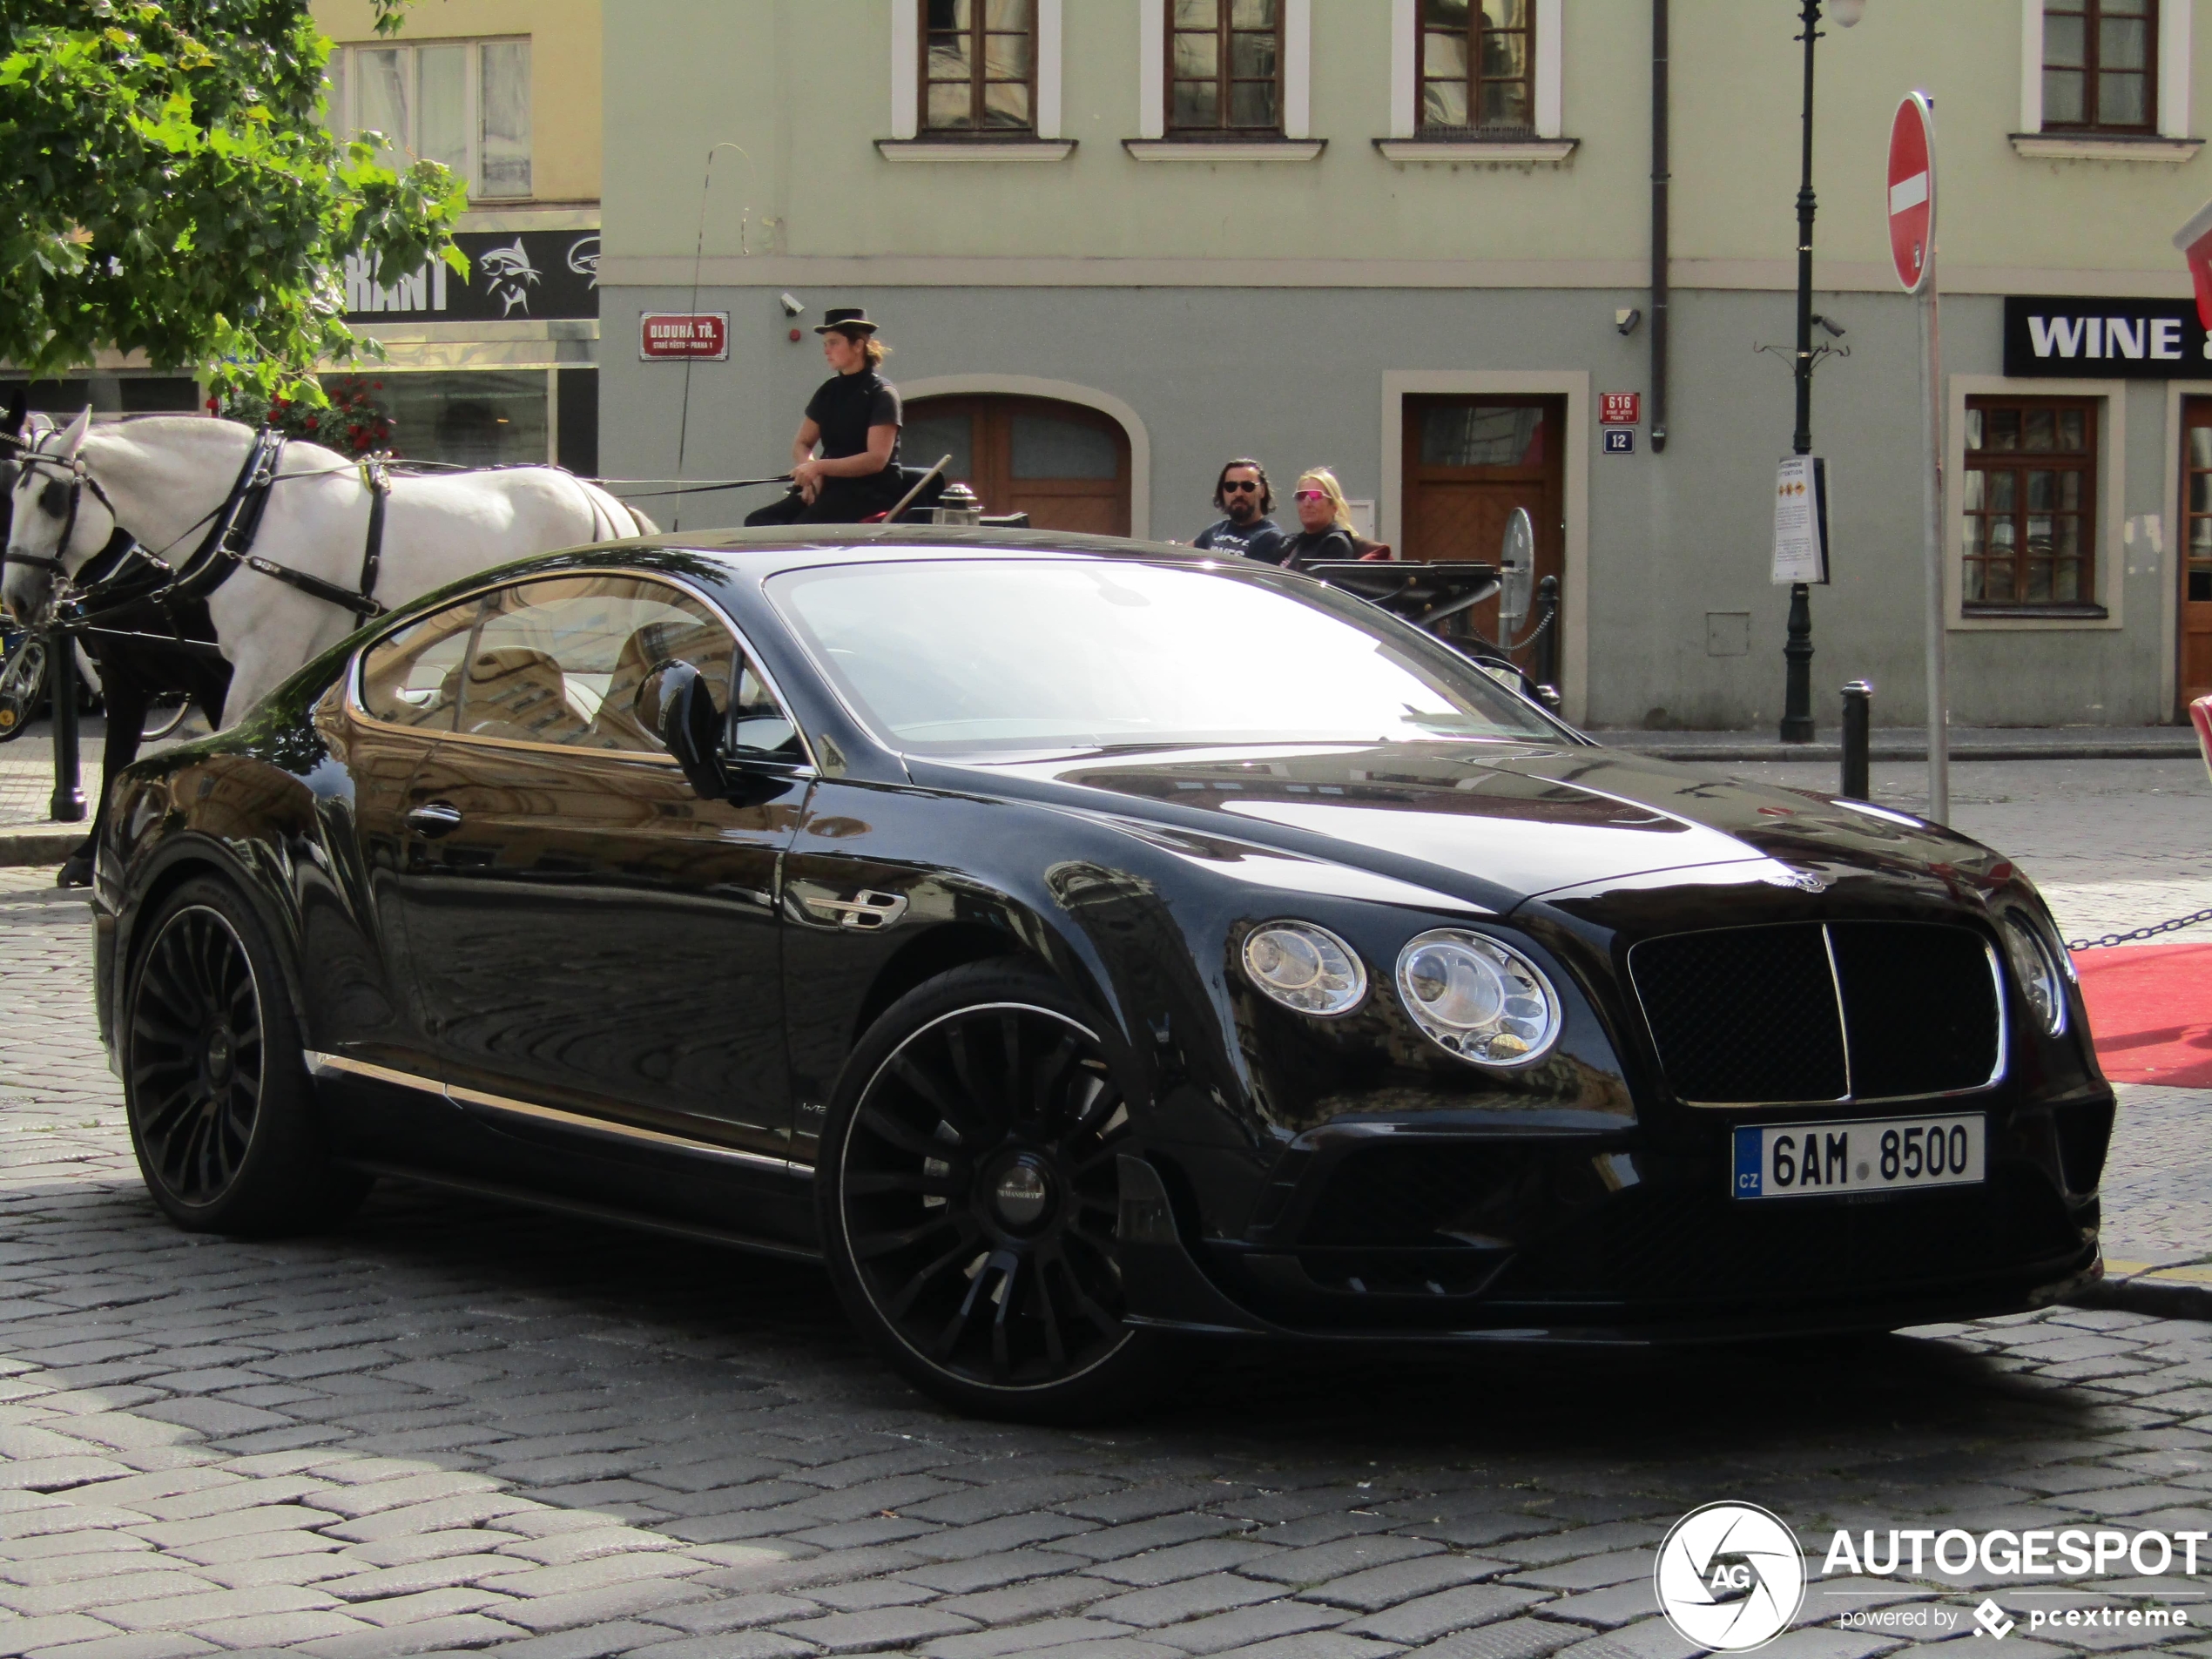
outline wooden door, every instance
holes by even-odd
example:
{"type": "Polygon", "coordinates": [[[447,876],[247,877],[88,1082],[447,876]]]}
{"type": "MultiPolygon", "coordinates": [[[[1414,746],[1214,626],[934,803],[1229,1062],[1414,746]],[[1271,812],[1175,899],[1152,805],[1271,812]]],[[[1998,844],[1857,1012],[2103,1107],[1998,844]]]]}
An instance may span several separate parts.
{"type": "Polygon", "coordinates": [[[1094,408],[1049,400],[995,395],[921,398],[907,405],[900,454],[904,465],[927,467],[948,452],[954,456],[948,476],[970,484],[990,514],[1028,512],[1035,528],[1116,536],[1130,534],[1131,481],[1130,442],[1119,423],[1094,408]]]}
{"type": "Polygon", "coordinates": [[[2212,398],[2198,397],[2184,401],[2182,522],[2180,631],[2177,680],[2182,705],[2212,693],[2212,398]]]}
{"type": "MultiPolygon", "coordinates": [[[[1403,404],[1404,494],[1400,557],[1425,561],[1499,561],[1507,522],[1515,507],[1527,508],[1535,530],[1535,577],[1563,576],[1563,542],[1565,399],[1557,397],[1408,396],[1403,404]]],[[[1475,609],[1469,619],[1484,637],[1497,639],[1497,607],[1494,600],[1475,609]]]]}

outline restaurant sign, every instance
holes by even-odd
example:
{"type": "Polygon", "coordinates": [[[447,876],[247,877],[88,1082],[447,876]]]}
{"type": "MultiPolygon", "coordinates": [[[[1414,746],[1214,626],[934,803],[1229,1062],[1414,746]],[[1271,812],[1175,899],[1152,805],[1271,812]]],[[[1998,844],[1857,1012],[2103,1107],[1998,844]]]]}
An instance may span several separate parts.
{"type": "Polygon", "coordinates": [[[560,231],[459,233],[454,240],[470,262],[466,279],[437,259],[383,283],[377,280],[361,255],[347,255],[345,270],[347,320],[355,322],[429,321],[466,322],[595,319],[599,315],[597,284],[600,234],[597,231],[560,231]]]}
{"type": "Polygon", "coordinates": [[[2212,352],[2193,299],[2155,300],[2098,297],[2007,296],[2005,301],[2003,372],[2009,377],[2099,379],[2122,378],[2202,378],[2212,352]]]}

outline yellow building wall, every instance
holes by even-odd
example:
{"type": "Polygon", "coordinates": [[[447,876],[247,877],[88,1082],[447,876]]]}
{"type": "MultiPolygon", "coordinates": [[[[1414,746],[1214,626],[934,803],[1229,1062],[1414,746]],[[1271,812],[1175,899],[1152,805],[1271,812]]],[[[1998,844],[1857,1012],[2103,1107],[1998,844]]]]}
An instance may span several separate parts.
{"type": "MultiPolygon", "coordinates": [[[[533,195],[527,204],[505,200],[491,206],[502,212],[527,205],[596,203],[601,196],[602,72],[602,9],[599,0],[417,0],[407,13],[400,41],[528,36],[531,41],[533,195]]],[[[315,0],[312,13],[327,35],[342,45],[374,40],[374,12],[368,0],[315,0]]]]}

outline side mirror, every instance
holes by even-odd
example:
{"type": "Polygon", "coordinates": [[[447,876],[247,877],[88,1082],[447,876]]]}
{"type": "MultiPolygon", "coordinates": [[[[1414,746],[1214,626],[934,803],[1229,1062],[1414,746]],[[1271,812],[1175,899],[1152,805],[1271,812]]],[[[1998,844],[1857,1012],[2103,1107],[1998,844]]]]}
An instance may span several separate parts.
{"type": "Polygon", "coordinates": [[[721,719],[702,673],[690,663],[679,660],[658,664],[639,685],[633,708],[639,724],[658,734],[693,789],[703,799],[722,799],[729,792],[718,758],[721,719]]]}

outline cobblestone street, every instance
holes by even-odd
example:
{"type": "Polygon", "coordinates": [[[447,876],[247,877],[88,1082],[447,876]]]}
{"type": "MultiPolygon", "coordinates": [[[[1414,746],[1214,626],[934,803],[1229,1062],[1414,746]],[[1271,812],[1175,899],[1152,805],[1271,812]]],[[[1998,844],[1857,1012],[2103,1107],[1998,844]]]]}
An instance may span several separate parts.
{"type": "MultiPolygon", "coordinates": [[[[1832,1527],[2212,1527],[2212,1325],[2080,1308],[1867,1341],[1680,1354],[1210,1352],[1168,1409],[1134,1424],[1075,1433],[964,1421],[921,1401],[861,1350],[816,1271],[388,1184],[334,1236],[253,1245],[177,1233],[140,1190],[91,1017],[82,900],[28,869],[0,872],[10,1032],[0,1069],[0,1653],[155,1659],[224,1649],[343,1656],[490,1649],[534,1659],[640,1653],[684,1659],[917,1649],[931,1658],[1431,1655],[1441,1659],[1669,1659],[1691,1651],[1654,1612],[1651,1546],[1689,1507],[1723,1497],[1765,1504],[1794,1526],[1817,1568],[1832,1527]]],[[[2201,766],[2148,760],[1960,767],[1957,821],[2016,853],[2076,934],[2207,904],[2201,853],[2212,804],[2201,766]]],[[[2212,1139],[2202,1093],[2131,1089],[2107,1187],[2107,1247],[2190,1261],[2212,1253],[2212,1139]]],[[[1963,1635],[1990,1582],[1816,1575],[1798,1622],[1770,1654],[1853,1659],[1905,1645],[1898,1635],[1838,1627],[1844,1615],[1932,1596],[1963,1635]]],[[[2006,1653],[2062,1651],[2026,1622],[2035,1608],[2163,1605],[2212,1622],[2198,1580],[2118,1576],[2081,1590],[1996,1588],[2020,1626],[2006,1653]]],[[[2212,1651],[2197,1626],[2070,1632],[2062,1649],[2212,1651]]],[[[1883,799],[1917,771],[1879,768],[1883,799]]]]}

